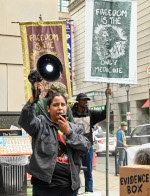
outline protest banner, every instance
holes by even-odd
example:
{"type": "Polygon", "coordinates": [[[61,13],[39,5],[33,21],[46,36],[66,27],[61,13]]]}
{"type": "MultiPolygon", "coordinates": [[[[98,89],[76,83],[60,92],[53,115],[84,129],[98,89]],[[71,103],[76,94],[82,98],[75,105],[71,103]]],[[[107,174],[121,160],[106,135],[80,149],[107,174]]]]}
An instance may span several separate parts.
{"type": "Polygon", "coordinates": [[[114,83],[127,84],[137,84],[137,0],[128,0],[124,1],[118,0],[113,1],[111,0],[86,0],[86,27],[85,50],[85,81],[98,82],[114,83]]]}
{"type": "MultiPolygon", "coordinates": [[[[20,22],[20,28],[22,45],[23,55],[24,80],[25,88],[25,97],[26,101],[30,98],[31,94],[31,85],[28,80],[28,76],[30,72],[30,69],[36,69],[37,62],[40,56],[44,54],[50,54],[54,55],[61,61],[63,68],[63,73],[61,77],[57,82],[60,82],[66,85],[70,101],[72,99],[71,92],[70,77],[69,70],[68,53],[67,48],[66,27],[66,21],[43,21],[41,20],[37,22],[20,22]]],[[[41,92],[40,98],[44,98],[48,91],[51,84],[51,83],[44,80],[42,81],[43,87],[43,88],[41,92]]]]}

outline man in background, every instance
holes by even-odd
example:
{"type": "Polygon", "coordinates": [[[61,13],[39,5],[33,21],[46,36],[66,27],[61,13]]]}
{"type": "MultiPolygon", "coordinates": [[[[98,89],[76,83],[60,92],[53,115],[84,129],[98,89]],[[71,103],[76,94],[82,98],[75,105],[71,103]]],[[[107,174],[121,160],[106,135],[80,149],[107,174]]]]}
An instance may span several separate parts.
{"type": "MultiPolygon", "coordinates": [[[[93,152],[93,138],[92,129],[95,124],[105,119],[106,119],[106,108],[105,106],[105,110],[100,111],[96,110],[92,110],[88,109],[88,102],[90,99],[91,98],[87,97],[86,93],[81,93],[77,95],[76,99],[77,103],[75,103],[72,109],[74,120],[75,123],[83,126],[84,128],[84,135],[88,138],[91,143],[91,147],[89,151],[86,155],[82,156],[82,165],[87,167],[87,171],[84,171],[85,179],[85,192],[93,192],[93,183],[92,170],[93,152]]],[[[111,94],[111,89],[109,89],[105,91],[106,97],[108,93],[111,94]]]]}
{"type": "Polygon", "coordinates": [[[124,120],[122,123],[121,121],[121,126],[119,130],[118,130],[116,134],[117,136],[117,150],[119,153],[118,161],[117,170],[117,174],[119,174],[120,169],[121,165],[122,167],[125,160],[125,148],[129,146],[126,144],[126,138],[125,133],[127,130],[127,124],[124,120]]]}

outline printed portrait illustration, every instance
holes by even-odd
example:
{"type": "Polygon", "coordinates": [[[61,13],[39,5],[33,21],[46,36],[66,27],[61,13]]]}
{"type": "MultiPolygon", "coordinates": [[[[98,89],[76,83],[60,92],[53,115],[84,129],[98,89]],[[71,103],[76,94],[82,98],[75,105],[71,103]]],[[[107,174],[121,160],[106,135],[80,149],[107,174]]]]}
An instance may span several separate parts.
{"type": "Polygon", "coordinates": [[[88,116],[86,117],[78,118],[74,118],[75,123],[82,126],[84,131],[82,132],[85,134],[90,132],[90,117],[88,116]]]}
{"type": "Polygon", "coordinates": [[[95,49],[97,56],[98,54],[99,60],[102,60],[113,59],[117,59],[120,57],[125,55],[125,49],[128,41],[124,31],[120,27],[109,25],[111,24],[105,25],[101,25],[101,24],[96,27],[95,28],[94,33],[95,49]]]}

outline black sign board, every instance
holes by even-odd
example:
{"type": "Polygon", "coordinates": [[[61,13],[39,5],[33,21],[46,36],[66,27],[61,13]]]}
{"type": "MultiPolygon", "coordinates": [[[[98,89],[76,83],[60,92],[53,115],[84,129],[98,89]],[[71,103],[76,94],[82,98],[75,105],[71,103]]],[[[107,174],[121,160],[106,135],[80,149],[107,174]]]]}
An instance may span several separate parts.
{"type": "Polygon", "coordinates": [[[0,129],[0,136],[22,136],[22,130],[20,129],[0,129]]]}

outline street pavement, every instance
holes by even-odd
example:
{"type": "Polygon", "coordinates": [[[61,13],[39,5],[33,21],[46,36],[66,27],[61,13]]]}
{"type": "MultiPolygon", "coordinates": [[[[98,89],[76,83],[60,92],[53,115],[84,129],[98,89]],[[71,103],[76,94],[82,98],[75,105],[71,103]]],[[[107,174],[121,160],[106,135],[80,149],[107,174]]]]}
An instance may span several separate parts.
{"type": "MultiPolygon", "coordinates": [[[[79,194],[81,194],[81,196],[85,195],[88,196],[106,196],[106,174],[98,171],[97,172],[96,168],[93,168],[93,194],[84,194],[84,188],[85,190],[84,186],[85,182],[84,184],[84,176],[83,172],[81,172],[80,177],[81,183],[81,187],[79,191],[79,194]]],[[[109,196],[118,196],[120,195],[119,190],[119,176],[115,176],[114,174],[109,174],[109,196]]]]}
{"type": "MultiPolygon", "coordinates": [[[[106,196],[106,174],[103,172],[97,171],[95,166],[94,168],[93,166],[93,191],[95,191],[91,194],[85,194],[85,183],[84,174],[82,170],[80,174],[81,187],[79,191],[79,196],[106,196]]],[[[119,189],[119,176],[115,176],[114,174],[109,174],[109,196],[120,196],[119,189]]],[[[28,192],[27,194],[28,196],[32,195],[32,190],[31,186],[29,186],[27,192],[28,192]]]]}

